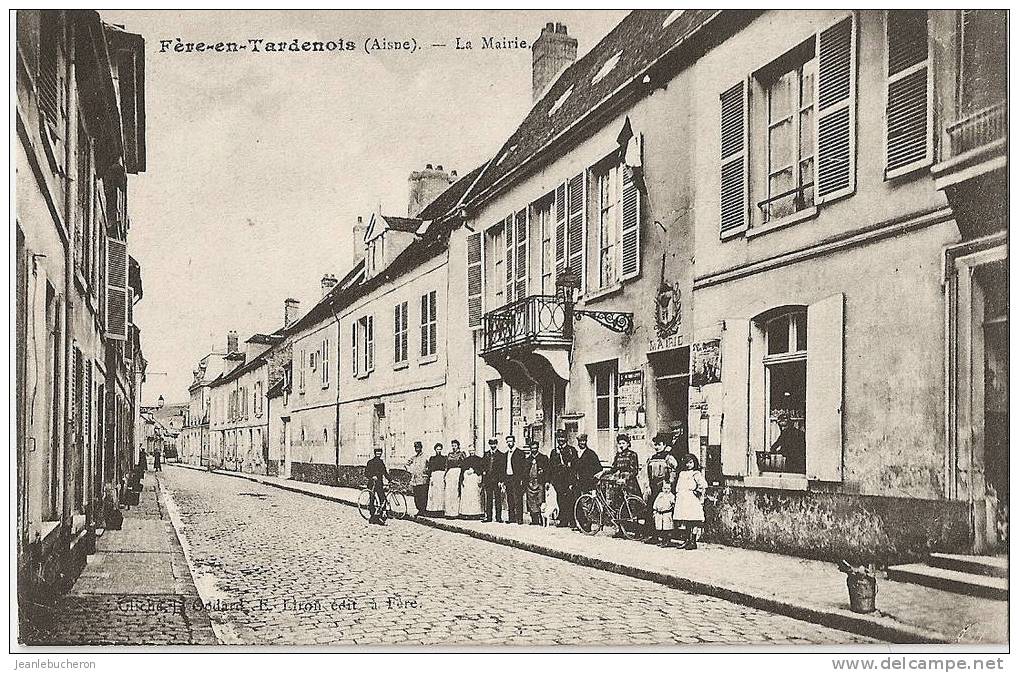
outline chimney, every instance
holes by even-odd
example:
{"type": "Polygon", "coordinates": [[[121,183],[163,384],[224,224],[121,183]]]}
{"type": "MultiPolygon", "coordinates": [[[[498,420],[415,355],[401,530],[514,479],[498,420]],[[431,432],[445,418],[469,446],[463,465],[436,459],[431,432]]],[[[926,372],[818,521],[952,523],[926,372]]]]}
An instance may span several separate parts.
{"type": "Polygon", "coordinates": [[[233,353],[238,351],[238,333],[232,330],[227,333],[227,353],[233,353]]]}
{"type": "Polygon", "coordinates": [[[357,216],[356,223],[352,230],[352,266],[356,266],[365,257],[365,247],[364,238],[367,232],[367,225],[365,225],[361,216],[357,216]]]}
{"type": "Polygon", "coordinates": [[[330,274],[324,274],[321,280],[322,297],[324,297],[337,285],[338,281],[334,275],[330,274]]]}
{"type": "Polygon", "coordinates": [[[540,35],[532,45],[532,103],[537,102],[551,82],[563,69],[571,64],[576,60],[578,43],[576,39],[568,35],[566,24],[547,22],[540,35]]]}
{"type": "Polygon", "coordinates": [[[443,169],[442,165],[433,166],[430,162],[423,171],[413,171],[408,178],[409,190],[408,217],[416,217],[423,209],[448,188],[451,183],[455,181],[455,177],[443,169]]]}
{"type": "Polygon", "coordinates": [[[290,327],[299,318],[299,310],[300,304],[299,300],[292,298],[286,298],[284,304],[284,328],[290,327]]]}

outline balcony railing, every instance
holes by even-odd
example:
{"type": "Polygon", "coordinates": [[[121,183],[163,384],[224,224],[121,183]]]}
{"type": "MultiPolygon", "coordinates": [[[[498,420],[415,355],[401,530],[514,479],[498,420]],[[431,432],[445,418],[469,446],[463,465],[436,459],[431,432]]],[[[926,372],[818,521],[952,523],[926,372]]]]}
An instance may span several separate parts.
{"type": "Polygon", "coordinates": [[[972,113],[948,126],[947,130],[951,144],[952,155],[957,156],[987,145],[997,140],[1006,138],[1007,132],[1007,106],[1005,101],[972,113]]]}
{"type": "Polygon", "coordinates": [[[483,335],[482,354],[520,346],[569,346],[572,342],[572,320],[568,319],[568,311],[562,297],[550,295],[532,295],[509,304],[485,314],[483,318],[483,335]]]}

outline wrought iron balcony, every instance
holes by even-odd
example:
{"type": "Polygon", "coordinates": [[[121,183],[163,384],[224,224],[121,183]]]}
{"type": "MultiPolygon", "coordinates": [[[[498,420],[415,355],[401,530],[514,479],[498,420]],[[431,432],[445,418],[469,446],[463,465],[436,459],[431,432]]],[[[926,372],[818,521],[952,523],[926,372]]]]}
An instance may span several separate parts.
{"type": "Polygon", "coordinates": [[[518,347],[534,347],[538,346],[567,347],[571,345],[573,334],[571,308],[561,296],[547,295],[532,295],[489,312],[483,316],[483,332],[482,355],[518,347]]]}
{"type": "Polygon", "coordinates": [[[1004,101],[970,114],[951,124],[946,129],[950,139],[952,156],[957,156],[976,149],[989,145],[995,141],[1004,139],[1007,134],[1007,105],[1004,101]]]}

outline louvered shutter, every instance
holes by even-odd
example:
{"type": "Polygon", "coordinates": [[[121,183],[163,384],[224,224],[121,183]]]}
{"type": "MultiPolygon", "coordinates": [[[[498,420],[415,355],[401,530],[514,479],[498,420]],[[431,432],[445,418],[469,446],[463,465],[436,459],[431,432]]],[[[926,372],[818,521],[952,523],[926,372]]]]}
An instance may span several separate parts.
{"type": "Polygon", "coordinates": [[[515,216],[515,248],[516,252],[515,269],[515,298],[519,300],[527,296],[528,255],[528,213],[526,208],[517,212],[515,216]]]}
{"type": "Polygon", "coordinates": [[[554,205],[555,227],[554,231],[555,239],[555,265],[557,278],[560,276],[566,264],[566,184],[565,182],[556,187],[554,198],[554,205]]]}
{"type": "Polygon", "coordinates": [[[640,192],[633,178],[633,170],[624,164],[621,168],[622,173],[621,202],[622,230],[621,234],[622,240],[621,251],[622,257],[621,272],[621,280],[631,279],[639,275],[640,269],[640,192]]]}
{"type": "Polygon", "coordinates": [[[887,73],[886,106],[886,177],[894,177],[931,163],[933,153],[930,51],[928,35],[928,19],[926,10],[889,10],[886,15],[887,73]]]}
{"type": "Polygon", "coordinates": [[[829,481],[841,481],[843,456],[842,451],[843,372],[844,368],[843,348],[844,295],[837,294],[810,305],[807,311],[807,336],[808,352],[806,378],[806,472],[809,479],[829,481]]]}
{"type": "Polygon", "coordinates": [[[82,410],[83,430],[83,447],[85,451],[85,459],[87,460],[90,453],[90,448],[92,444],[92,364],[91,360],[86,359],[83,364],[83,406],[82,410]]]}
{"type": "Polygon", "coordinates": [[[741,81],[722,93],[720,99],[720,233],[722,237],[746,230],[748,211],[747,112],[748,105],[746,81],[741,81]]]}
{"type": "MultiPolygon", "coordinates": [[[[357,376],[359,364],[358,359],[358,349],[357,336],[358,328],[357,321],[356,320],[351,323],[351,342],[352,348],[351,367],[351,371],[354,376],[357,376]]],[[[302,370],[303,368],[303,358],[302,360],[302,370]]],[[[302,353],[302,359],[303,357],[303,351],[302,353]]]]}
{"type": "Polygon", "coordinates": [[[127,336],[128,310],[128,264],[127,243],[107,237],[107,279],[106,336],[111,339],[126,340],[127,336]]]}
{"type": "Polygon", "coordinates": [[[586,275],[584,266],[585,258],[584,250],[586,217],[586,200],[584,187],[585,181],[585,173],[581,173],[570,179],[567,188],[567,217],[566,232],[567,254],[567,265],[581,280],[582,290],[586,275]]]}
{"type": "Polygon", "coordinates": [[[513,215],[506,217],[503,223],[505,243],[506,247],[505,263],[506,271],[506,304],[512,303],[514,299],[514,283],[515,279],[514,270],[514,261],[515,257],[513,215]]]}
{"type": "Polygon", "coordinates": [[[818,75],[816,94],[817,137],[816,142],[816,202],[821,203],[850,194],[855,190],[856,80],[856,38],[855,17],[851,15],[817,35],[818,75]]]}
{"type": "Polygon", "coordinates": [[[45,121],[49,123],[51,131],[61,131],[58,124],[58,108],[60,97],[59,54],[62,42],[60,31],[60,12],[55,10],[44,11],[40,13],[41,23],[39,41],[39,55],[38,98],[40,111],[45,121]]]}
{"type": "Polygon", "coordinates": [[[374,343],[373,320],[373,316],[368,316],[366,322],[366,354],[367,362],[366,371],[370,372],[374,370],[374,343]]]}
{"type": "Polygon", "coordinates": [[[408,329],[409,311],[408,302],[402,302],[401,307],[401,331],[402,335],[401,340],[401,346],[400,357],[401,361],[407,361],[408,357],[408,329]]]}
{"type": "Polygon", "coordinates": [[[482,232],[475,232],[467,236],[466,243],[466,260],[467,278],[466,276],[468,327],[473,328],[480,328],[483,309],[482,305],[483,287],[482,246],[482,232]]]}

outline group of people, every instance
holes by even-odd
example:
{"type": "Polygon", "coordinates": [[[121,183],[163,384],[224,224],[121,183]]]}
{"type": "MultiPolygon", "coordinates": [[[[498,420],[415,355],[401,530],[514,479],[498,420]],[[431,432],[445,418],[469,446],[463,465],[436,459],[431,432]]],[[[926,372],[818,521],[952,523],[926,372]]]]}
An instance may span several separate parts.
{"type": "MultiPolygon", "coordinates": [[[[580,495],[602,486],[608,489],[613,502],[624,492],[644,498],[654,515],[647,524],[655,526],[650,539],[664,546],[671,545],[676,530],[686,531],[684,548],[694,549],[704,520],[703,500],[707,485],[696,456],[672,445],[672,436],[661,432],[653,438],[654,452],[642,467],[626,433],[616,437],[616,451],[610,467],[604,468],[597,454],[589,447],[587,434],[577,434],[577,447],[569,445],[564,429],[555,432],[555,445],[546,456],[535,439],[520,446],[513,435],[487,441],[483,455],[467,454],[456,439],[450,441],[450,452],[445,455],[443,443],[435,443],[432,456],[425,456],[422,442],[414,441],[414,454],[406,464],[418,515],[433,517],[479,519],[486,522],[548,524],[551,500],[555,502],[555,525],[574,528],[574,506],[580,495]],[[642,493],[639,479],[642,468],[647,476],[648,493],[642,493]]],[[[382,474],[389,479],[379,448],[365,470],[381,497],[382,474]]]]}

